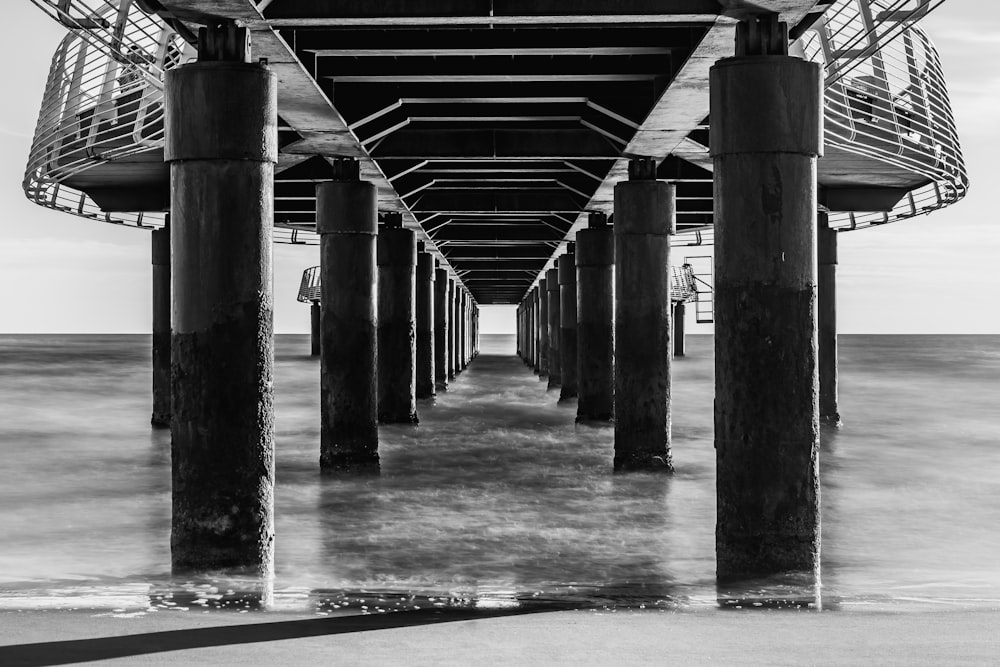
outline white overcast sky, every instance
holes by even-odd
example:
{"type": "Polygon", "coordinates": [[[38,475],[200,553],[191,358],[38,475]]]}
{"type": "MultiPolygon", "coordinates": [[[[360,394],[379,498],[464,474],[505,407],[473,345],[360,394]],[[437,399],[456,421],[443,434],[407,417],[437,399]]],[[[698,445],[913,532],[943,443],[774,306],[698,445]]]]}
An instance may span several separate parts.
{"type": "MultiPolygon", "coordinates": [[[[977,0],[949,0],[923,22],[941,53],[972,184],[969,195],[961,203],[928,216],[840,236],[839,295],[839,328],[842,333],[1000,333],[1000,232],[994,192],[1000,178],[1000,3],[977,0]]],[[[139,333],[150,331],[150,269],[148,232],[112,226],[40,208],[25,199],[20,185],[51,56],[64,31],[27,0],[6,0],[4,10],[8,30],[0,44],[5,99],[0,104],[0,332],[84,332],[139,333]]],[[[275,245],[275,330],[279,333],[307,333],[309,308],[294,301],[302,269],[318,263],[318,249],[275,245]]],[[[513,331],[513,318],[510,308],[485,308],[483,332],[513,331]]],[[[692,326],[689,331],[710,331],[692,326]]]]}

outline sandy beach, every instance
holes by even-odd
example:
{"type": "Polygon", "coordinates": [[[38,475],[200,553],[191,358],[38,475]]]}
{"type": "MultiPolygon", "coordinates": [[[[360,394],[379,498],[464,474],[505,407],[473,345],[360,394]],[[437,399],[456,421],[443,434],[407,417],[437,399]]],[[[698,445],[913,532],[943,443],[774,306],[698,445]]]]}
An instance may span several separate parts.
{"type": "Polygon", "coordinates": [[[6,612],[0,615],[0,664],[11,666],[73,663],[116,659],[114,664],[166,664],[193,662],[216,665],[381,664],[552,664],[878,664],[927,665],[995,663],[1000,644],[1000,612],[958,610],[897,613],[868,611],[811,612],[770,610],[733,612],[565,611],[495,616],[477,612],[431,610],[427,611],[330,618],[291,614],[157,613],[128,619],[77,612],[6,612]]]}

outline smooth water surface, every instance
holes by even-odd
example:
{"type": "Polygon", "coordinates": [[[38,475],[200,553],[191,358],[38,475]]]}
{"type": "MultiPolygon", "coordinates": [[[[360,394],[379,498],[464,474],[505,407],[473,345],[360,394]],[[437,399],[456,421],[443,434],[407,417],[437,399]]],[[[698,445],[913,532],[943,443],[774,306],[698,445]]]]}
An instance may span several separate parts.
{"type": "MultiPolygon", "coordinates": [[[[688,355],[674,364],[673,441],[675,475],[611,474],[613,430],[574,425],[575,402],[563,403],[514,356],[512,336],[484,336],[482,355],[436,400],[419,402],[420,425],[381,427],[382,476],[375,478],[332,478],[319,475],[318,361],[309,357],[307,336],[278,336],[275,387],[277,463],[276,607],[282,608],[396,607],[473,602],[501,605],[508,599],[545,599],[577,604],[690,607],[714,603],[714,452],[712,442],[712,338],[691,335],[688,355]]],[[[1000,336],[841,336],[841,430],[824,429],[821,458],[823,505],[823,606],[1000,605],[1000,336]]],[[[183,604],[207,605],[233,592],[221,581],[185,582],[169,578],[169,432],[150,428],[150,345],[148,336],[6,336],[0,336],[0,608],[105,608],[125,611],[183,604]]]]}

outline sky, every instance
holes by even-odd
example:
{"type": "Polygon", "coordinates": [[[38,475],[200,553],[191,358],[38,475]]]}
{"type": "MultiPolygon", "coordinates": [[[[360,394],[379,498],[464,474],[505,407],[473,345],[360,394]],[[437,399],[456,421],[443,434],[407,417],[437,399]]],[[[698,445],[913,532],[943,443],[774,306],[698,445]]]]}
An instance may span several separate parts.
{"type": "MultiPolygon", "coordinates": [[[[949,0],[922,22],[941,54],[971,182],[969,194],[960,203],[927,216],[840,235],[840,263],[838,269],[838,322],[840,333],[1000,333],[1000,222],[992,189],[1000,176],[1000,4],[978,0],[949,0]]],[[[5,1],[5,20],[19,29],[7,32],[0,44],[6,99],[0,102],[0,333],[147,333],[151,327],[149,232],[86,220],[38,207],[25,199],[21,182],[51,57],[65,31],[27,0],[5,1]]],[[[274,245],[275,332],[308,333],[309,308],[295,300],[302,270],[318,263],[318,248],[274,245]]],[[[481,320],[483,333],[513,333],[514,316],[512,307],[483,307],[481,320]]],[[[689,323],[688,332],[708,333],[711,326],[689,323]]],[[[674,255],[702,254],[677,250],[674,255]]]]}

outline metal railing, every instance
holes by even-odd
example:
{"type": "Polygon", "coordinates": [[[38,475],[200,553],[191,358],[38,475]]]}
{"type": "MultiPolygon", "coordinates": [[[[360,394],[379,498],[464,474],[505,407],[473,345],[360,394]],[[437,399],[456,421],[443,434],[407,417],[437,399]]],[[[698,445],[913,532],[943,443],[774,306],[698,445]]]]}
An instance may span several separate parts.
{"type": "Polygon", "coordinates": [[[304,270],[301,280],[297,297],[297,301],[305,303],[309,303],[318,302],[321,298],[320,266],[315,266],[304,270]]]}
{"type": "Polygon", "coordinates": [[[922,215],[956,202],[964,196],[969,184],[939,55],[925,31],[914,23],[945,0],[840,0],[801,39],[806,58],[825,66],[825,145],[878,162],[925,181],[923,185],[907,193],[890,212],[830,212],[830,226],[845,231],[922,215]]]}
{"type": "MultiPolygon", "coordinates": [[[[837,229],[848,230],[895,221],[935,210],[962,199],[969,185],[938,53],[923,30],[913,23],[944,0],[839,0],[800,41],[806,57],[825,66],[826,74],[826,144],[923,178],[925,183],[905,196],[890,212],[830,213],[830,225],[837,229]]],[[[32,0],[38,7],[71,29],[53,59],[23,185],[26,195],[37,204],[80,216],[130,226],[161,227],[163,213],[104,213],[92,199],[72,185],[75,176],[100,165],[147,151],[163,150],[163,72],[196,57],[195,50],[178,32],[188,31],[180,22],[168,25],[157,16],[144,12],[142,0],[32,0]]],[[[315,233],[277,224],[274,235],[277,242],[318,244],[315,233]]],[[[712,245],[711,228],[676,235],[672,245],[712,245]]]]}

